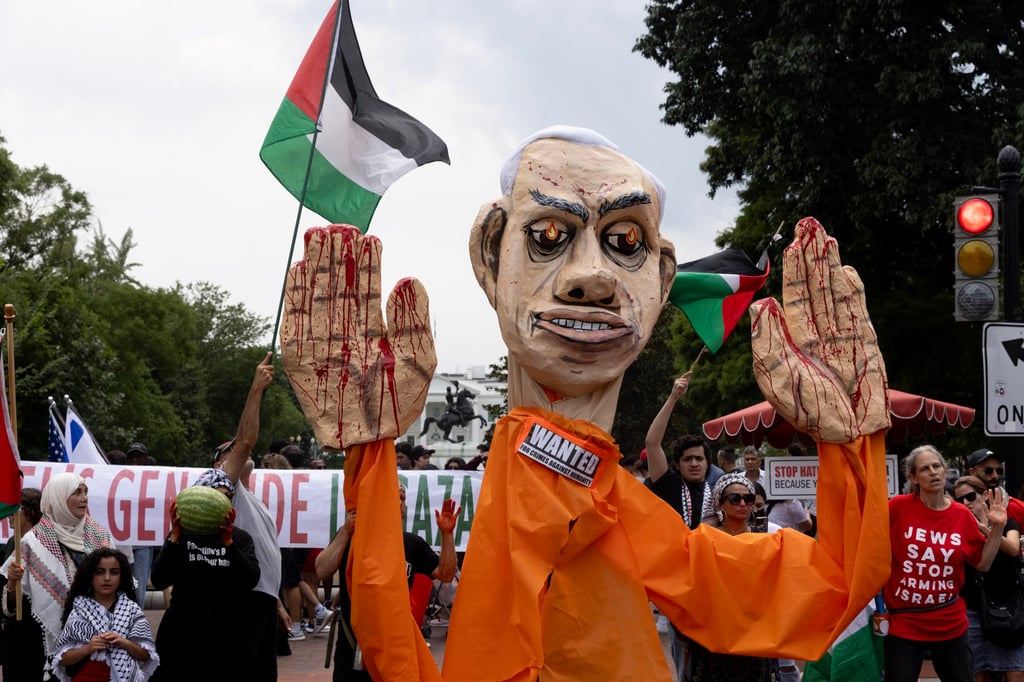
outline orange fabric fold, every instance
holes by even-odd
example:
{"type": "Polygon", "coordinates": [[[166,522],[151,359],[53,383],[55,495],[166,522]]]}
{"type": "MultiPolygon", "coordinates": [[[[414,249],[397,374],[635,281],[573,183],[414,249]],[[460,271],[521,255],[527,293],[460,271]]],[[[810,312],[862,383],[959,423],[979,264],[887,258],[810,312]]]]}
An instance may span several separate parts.
{"type": "Polygon", "coordinates": [[[569,420],[545,410],[518,408],[497,423],[450,626],[443,671],[445,682],[488,680],[633,680],[671,680],[647,601],[653,601],[681,631],[714,651],[815,660],[884,584],[889,571],[888,514],[883,433],[840,446],[819,444],[819,542],[795,531],[731,536],[705,525],[691,533],[677,514],[617,464],[620,454],[610,436],[588,422],[569,420]],[[589,488],[516,452],[525,430],[538,418],[578,437],[602,460],[589,488]]]}
{"type": "Polygon", "coordinates": [[[346,568],[346,578],[352,605],[351,615],[352,627],[363,653],[364,665],[374,680],[421,682],[441,682],[441,676],[411,612],[403,539],[403,532],[398,500],[398,482],[394,444],[390,439],[347,448],[343,491],[346,510],[357,509],[357,518],[346,568]]]}

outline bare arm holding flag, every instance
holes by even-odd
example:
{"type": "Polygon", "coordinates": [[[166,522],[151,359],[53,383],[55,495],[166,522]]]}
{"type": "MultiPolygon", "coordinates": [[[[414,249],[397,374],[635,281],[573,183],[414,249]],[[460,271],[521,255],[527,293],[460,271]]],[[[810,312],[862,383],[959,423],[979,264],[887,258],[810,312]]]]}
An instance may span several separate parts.
{"type": "Polygon", "coordinates": [[[652,422],[647,432],[645,444],[648,460],[648,470],[651,481],[656,481],[668,471],[667,457],[662,445],[667,427],[676,404],[686,393],[692,372],[688,372],[674,381],[670,394],[652,422]]]}
{"type": "Polygon", "coordinates": [[[274,379],[274,367],[271,363],[272,353],[268,352],[262,362],[258,365],[244,405],[233,444],[225,451],[221,460],[221,468],[229,477],[233,483],[237,482],[242,473],[259,436],[259,422],[262,397],[274,379]]]}

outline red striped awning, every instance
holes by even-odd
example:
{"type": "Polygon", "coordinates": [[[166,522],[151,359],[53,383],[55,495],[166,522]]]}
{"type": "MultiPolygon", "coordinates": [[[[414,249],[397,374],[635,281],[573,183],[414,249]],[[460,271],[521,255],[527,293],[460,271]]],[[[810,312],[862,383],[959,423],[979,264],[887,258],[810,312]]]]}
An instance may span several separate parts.
{"type": "MultiPolygon", "coordinates": [[[[916,439],[928,433],[939,433],[948,428],[967,428],[972,424],[975,416],[974,409],[889,388],[890,409],[892,424],[887,436],[888,442],[903,442],[909,438],[916,439]]],[[[795,441],[810,445],[813,441],[806,435],[798,432],[768,402],[764,401],[724,416],[703,423],[703,433],[711,442],[725,438],[726,442],[759,445],[765,440],[774,447],[784,448],[795,441]]]]}

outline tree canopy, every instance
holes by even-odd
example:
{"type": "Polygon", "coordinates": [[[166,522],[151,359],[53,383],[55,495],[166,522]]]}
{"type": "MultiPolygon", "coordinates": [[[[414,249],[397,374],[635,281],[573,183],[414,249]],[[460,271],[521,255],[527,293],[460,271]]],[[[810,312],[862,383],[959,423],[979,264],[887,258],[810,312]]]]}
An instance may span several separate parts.
{"type": "MultiPolygon", "coordinates": [[[[711,138],[703,163],[712,196],[720,188],[736,187],[742,208],[735,225],[718,236],[718,246],[734,245],[758,254],[781,221],[789,234],[798,218],[814,215],[838,241],[844,263],[856,267],[865,284],[870,312],[884,353],[891,387],[976,407],[982,422],[981,325],[953,322],[952,197],[976,185],[995,185],[997,152],[1007,143],[1020,147],[1024,124],[1024,3],[939,0],[927,3],[839,0],[832,2],[752,2],[745,0],[649,0],[646,32],[634,49],[673,73],[665,87],[664,122],[711,138]]],[[[731,369],[733,356],[747,353],[747,377],[729,372],[727,382],[697,377],[691,389],[711,417],[742,407],[732,397],[749,394],[749,343],[732,338],[715,359],[731,369]]],[[[766,293],[779,295],[777,270],[766,293]]]]}
{"type": "MultiPolygon", "coordinates": [[[[103,449],[125,449],[130,442],[143,441],[160,464],[205,465],[214,446],[233,436],[255,368],[265,354],[269,323],[229,300],[228,293],[208,283],[179,284],[169,289],[143,286],[131,277],[132,230],[128,228],[119,243],[108,238],[94,217],[87,197],[47,167],[21,168],[13,162],[0,136],[0,289],[15,308],[15,342],[19,448],[24,459],[47,458],[48,395],[62,405],[67,394],[103,449]]],[[[264,398],[260,447],[277,437],[310,432],[282,373],[264,398]]]]}

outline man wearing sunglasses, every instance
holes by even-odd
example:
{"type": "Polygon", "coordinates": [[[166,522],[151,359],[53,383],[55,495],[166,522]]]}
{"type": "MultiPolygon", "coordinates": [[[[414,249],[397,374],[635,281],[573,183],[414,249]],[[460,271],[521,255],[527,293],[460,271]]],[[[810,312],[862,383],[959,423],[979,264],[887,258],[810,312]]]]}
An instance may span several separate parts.
{"type": "Polygon", "coordinates": [[[1024,528],[1024,502],[1008,494],[1002,484],[1005,469],[1003,456],[987,448],[982,448],[971,453],[966,462],[967,474],[973,476],[983,481],[988,489],[993,490],[998,488],[1003,492],[1003,497],[1007,502],[1007,515],[1024,528]]]}
{"type": "MultiPolygon", "coordinates": [[[[984,482],[988,489],[1000,488],[1004,472],[1004,458],[986,447],[973,452],[966,461],[967,473],[978,478],[984,482]]],[[[1008,497],[1004,489],[1004,497],[1008,497]]]]}

